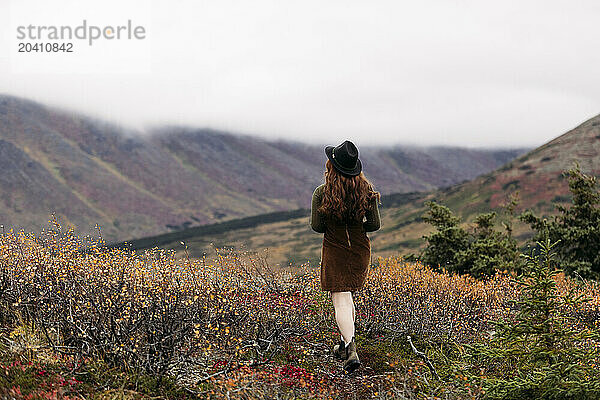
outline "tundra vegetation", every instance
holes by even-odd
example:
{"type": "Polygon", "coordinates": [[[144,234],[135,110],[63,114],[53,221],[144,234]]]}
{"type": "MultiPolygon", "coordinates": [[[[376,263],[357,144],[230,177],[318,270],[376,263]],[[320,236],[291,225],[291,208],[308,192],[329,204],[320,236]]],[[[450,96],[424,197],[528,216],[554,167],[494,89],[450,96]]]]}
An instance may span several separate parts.
{"type": "MultiPolygon", "coordinates": [[[[552,222],[540,222],[540,236],[528,252],[519,253],[507,224],[499,231],[494,228],[494,214],[485,214],[476,219],[474,231],[463,230],[449,209],[431,203],[428,219],[439,231],[427,237],[423,260],[406,261],[401,256],[375,259],[363,290],[356,293],[356,343],[364,367],[351,375],[343,373],[330,351],[339,338],[330,298],[319,287],[319,269],[306,265],[275,269],[258,255],[216,248],[216,260],[175,256],[174,252],[156,248],[139,252],[108,247],[100,240],[79,237],[54,221],[41,235],[7,230],[0,235],[0,398],[23,399],[194,398],[290,398],[470,399],[521,398],[589,399],[600,398],[600,284],[579,272],[594,271],[595,263],[572,249],[584,240],[577,236],[556,240],[551,232],[576,232],[583,228],[576,219],[597,217],[598,203],[583,207],[578,201],[597,197],[573,195],[574,205],[552,222]]],[[[575,189],[597,193],[591,178],[577,172],[569,175],[575,189]]]]}

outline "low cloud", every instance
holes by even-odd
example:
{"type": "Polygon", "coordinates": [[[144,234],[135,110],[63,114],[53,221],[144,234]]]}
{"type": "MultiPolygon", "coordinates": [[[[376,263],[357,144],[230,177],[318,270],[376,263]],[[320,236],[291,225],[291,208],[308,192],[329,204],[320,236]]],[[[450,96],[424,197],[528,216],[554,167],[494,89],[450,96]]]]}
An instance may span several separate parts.
{"type": "Polygon", "coordinates": [[[213,127],[275,138],[334,143],[349,138],[363,144],[409,143],[478,146],[537,146],[600,112],[600,55],[596,21],[600,8],[596,1],[541,1],[519,2],[445,1],[404,2],[314,1],[283,2],[279,1],[133,1],[125,3],[112,0],[96,4],[63,0],[45,3],[28,0],[12,0],[0,7],[9,10],[2,21],[2,53],[9,55],[0,60],[0,91],[66,107],[142,129],[162,124],[180,124],[213,127]],[[30,54],[20,58],[15,46],[18,26],[30,24],[46,25],[77,24],[84,18],[93,25],[104,26],[130,20],[144,27],[146,38],[136,43],[102,41],[69,56],[30,54]]]}

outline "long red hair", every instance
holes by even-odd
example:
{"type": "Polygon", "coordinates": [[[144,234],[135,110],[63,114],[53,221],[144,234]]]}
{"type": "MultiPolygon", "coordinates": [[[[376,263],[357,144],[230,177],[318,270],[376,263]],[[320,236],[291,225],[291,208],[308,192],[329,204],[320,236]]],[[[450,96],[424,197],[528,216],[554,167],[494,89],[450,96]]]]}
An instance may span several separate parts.
{"type": "Polygon", "coordinates": [[[369,207],[369,203],[375,198],[380,202],[380,193],[374,190],[373,186],[361,171],[360,175],[352,176],[345,176],[336,170],[330,160],[326,161],[326,169],[324,173],[325,183],[322,200],[319,211],[339,221],[350,220],[358,221],[362,222],[364,216],[369,207]]]}

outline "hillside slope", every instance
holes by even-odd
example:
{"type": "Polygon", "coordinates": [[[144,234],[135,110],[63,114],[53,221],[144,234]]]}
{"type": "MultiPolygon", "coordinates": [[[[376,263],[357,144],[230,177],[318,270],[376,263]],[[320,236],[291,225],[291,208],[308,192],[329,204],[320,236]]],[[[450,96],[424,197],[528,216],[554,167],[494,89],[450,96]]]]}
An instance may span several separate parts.
{"type": "MultiPolygon", "coordinates": [[[[430,200],[435,200],[449,207],[463,218],[467,227],[477,213],[493,210],[502,211],[501,205],[513,194],[519,192],[520,203],[517,212],[528,208],[547,215],[554,213],[554,204],[570,202],[567,180],[562,177],[562,172],[578,162],[585,173],[600,176],[600,114],[548,143],[516,159],[497,170],[461,184],[427,193],[401,194],[383,197],[381,206],[382,228],[370,235],[374,257],[415,251],[424,244],[422,236],[431,231],[431,227],[421,221],[421,216],[425,210],[424,203],[430,200]]],[[[178,237],[185,241],[193,256],[201,256],[204,252],[214,254],[214,248],[233,247],[238,250],[248,249],[270,257],[271,263],[300,263],[308,261],[318,264],[322,235],[310,231],[308,209],[303,214],[269,223],[250,227],[244,226],[214,227],[206,234],[199,232],[188,235],[183,232],[178,237]]],[[[153,237],[137,243],[143,247],[159,244],[165,247],[182,250],[178,240],[159,242],[153,237]]],[[[522,241],[529,235],[529,228],[523,224],[515,223],[515,235],[522,241]]]]}
{"type": "MultiPolygon", "coordinates": [[[[501,215],[503,206],[511,195],[518,195],[519,203],[516,212],[531,209],[546,216],[555,213],[555,203],[564,204],[570,202],[570,194],[567,181],[561,173],[574,166],[577,161],[585,173],[600,176],[600,115],[597,115],[555,139],[519,157],[496,170],[464,183],[431,192],[417,202],[394,207],[385,218],[385,222],[382,228],[373,238],[382,252],[387,255],[391,251],[413,251],[423,245],[422,235],[430,231],[432,227],[421,222],[420,217],[425,210],[424,203],[431,200],[437,201],[449,207],[460,216],[468,226],[476,214],[495,210],[501,215]]],[[[531,236],[529,227],[517,221],[514,227],[514,235],[522,241],[531,236]]]]}
{"type": "MultiPolygon", "coordinates": [[[[93,227],[98,223],[105,239],[112,241],[163,233],[184,228],[270,212],[301,208],[309,204],[312,190],[321,182],[325,159],[322,146],[285,141],[272,141],[211,130],[168,126],[142,133],[12,96],[0,95],[0,164],[0,224],[11,228],[38,231],[45,226],[51,214],[55,213],[63,223],[84,234],[98,234],[93,227]]],[[[424,191],[470,179],[483,172],[489,171],[520,154],[523,150],[475,150],[456,148],[413,148],[396,146],[389,149],[363,147],[361,151],[365,171],[382,193],[424,191]]]]}
{"type": "Polygon", "coordinates": [[[569,201],[568,185],[561,172],[572,167],[577,161],[586,174],[600,175],[600,114],[588,120],[564,134],[538,148],[517,158],[496,171],[480,176],[469,182],[441,191],[440,199],[466,216],[479,209],[488,208],[497,209],[506,199],[508,194],[518,192],[521,203],[520,208],[532,208],[546,213],[554,211],[553,203],[569,201]]]}

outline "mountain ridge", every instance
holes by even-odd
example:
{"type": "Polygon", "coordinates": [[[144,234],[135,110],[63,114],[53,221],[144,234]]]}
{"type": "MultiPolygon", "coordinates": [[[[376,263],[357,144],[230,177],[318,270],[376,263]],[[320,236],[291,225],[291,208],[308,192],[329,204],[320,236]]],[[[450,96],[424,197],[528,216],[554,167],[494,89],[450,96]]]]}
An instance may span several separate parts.
{"type": "MultiPolygon", "coordinates": [[[[322,147],[283,140],[273,141],[209,129],[181,127],[171,125],[155,128],[146,135],[96,118],[68,112],[14,96],[0,95],[0,138],[6,162],[14,167],[0,170],[0,224],[30,231],[40,231],[53,211],[65,225],[75,227],[80,234],[96,234],[95,225],[100,226],[106,239],[113,241],[158,234],[182,228],[266,213],[301,208],[309,204],[312,191],[322,180],[325,158],[322,147]]],[[[398,192],[426,191],[470,179],[482,172],[489,171],[522,153],[523,149],[499,150],[478,150],[437,147],[423,148],[396,146],[385,148],[363,146],[361,152],[365,173],[383,195],[398,192]]]]}
{"type": "MultiPolygon", "coordinates": [[[[418,252],[424,244],[422,236],[434,230],[420,218],[426,210],[425,202],[436,201],[447,206],[464,220],[463,226],[470,228],[477,213],[494,211],[504,218],[502,205],[518,191],[520,200],[516,213],[528,209],[549,217],[556,213],[555,204],[568,205],[571,198],[567,181],[561,174],[578,162],[584,173],[600,177],[600,115],[597,115],[545,144],[523,155],[495,170],[467,182],[425,193],[410,193],[384,196],[380,207],[382,225],[380,230],[369,234],[371,240],[374,257],[418,252]]],[[[181,251],[179,239],[183,240],[191,256],[201,256],[205,253],[210,253],[213,247],[225,247],[237,250],[249,249],[255,252],[268,251],[271,263],[309,263],[318,265],[322,236],[310,231],[308,209],[298,214],[290,214],[290,218],[246,227],[233,221],[227,226],[213,226],[210,232],[183,232],[170,238],[145,238],[132,242],[132,247],[137,249],[158,246],[181,251]]],[[[521,244],[532,235],[530,227],[515,220],[513,234],[521,244]]]]}

